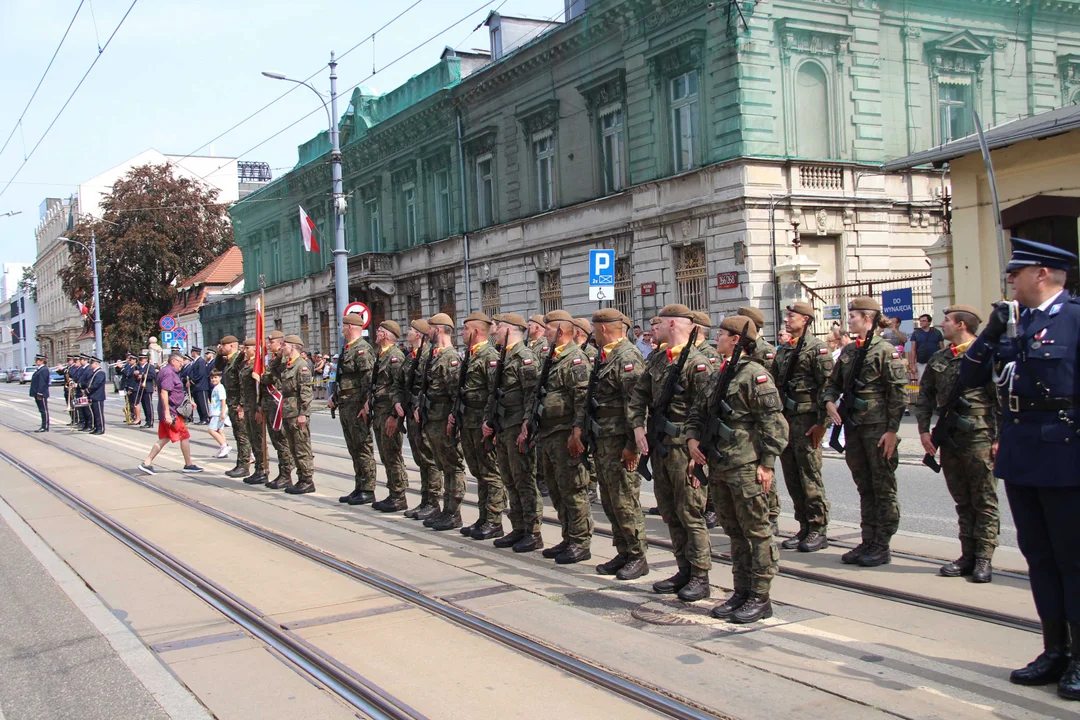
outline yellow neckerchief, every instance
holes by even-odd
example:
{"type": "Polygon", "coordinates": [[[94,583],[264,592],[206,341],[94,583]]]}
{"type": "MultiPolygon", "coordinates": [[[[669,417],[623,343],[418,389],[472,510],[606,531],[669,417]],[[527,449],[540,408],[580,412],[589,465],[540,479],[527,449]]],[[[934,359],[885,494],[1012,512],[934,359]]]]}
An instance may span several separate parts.
{"type": "Polygon", "coordinates": [[[384,353],[394,345],[392,344],[388,345],[380,348],[379,355],[380,359],[384,353]]]}
{"type": "Polygon", "coordinates": [[[523,341],[517,340],[519,341],[508,342],[506,346],[507,352],[509,352],[518,344],[522,342],[523,341]]]}
{"type": "Polygon", "coordinates": [[[295,360],[300,358],[303,357],[299,354],[296,354],[298,355],[289,358],[286,365],[287,368],[291,368],[292,365],[295,360]]]}
{"type": "Polygon", "coordinates": [[[617,346],[621,343],[628,339],[624,336],[610,343],[604,345],[601,350],[601,359],[602,361],[606,360],[607,355],[617,346]]]}
{"type": "Polygon", "coordinates": [[[956,357],[966,352],[966,351],[975,340],[970,340],[970,341],[957,345],[953,345],[952,350],[953,356],[956,357]]]}
{"type": "Polygon", "coordinates": [[[554,352],[554,357],[559,357],[565,349],[570,343],[570,342],[565,343],[565,344],[555,347],[554,352]]]}
{"type": "Polygon", "coordinates": [[[488,339],[483,341],[479,342],[474,345],[470,347],[470,354],[476,354],[477,350],[488,344],[488,339]]]}
{"type": "Polygon", "coordinates": [[[668,342],[664,342],[660,344],[659,345],[657,349],[661,351],[662,351],[666,350],[668,346],[668,342]]]}
{"type": "Polygon", "coordinates": [[[345,346],[346,351],[347,350],[351,347],[357,342],[362,339],[362,337],[358,337],[351,341],[345,346]]]}
{"type": "Polygon", "coordinates": [[[227,361],[231,361],[232,359],[236,354],[236,353],[240,351],[238,350],[226,356],[227,361]]]}
{"type": "Polygon", "coordinates": [[[676,360],[680,355],[686,346],[686,342],[681,344],[673,347],[666,348],[667,357],[670,362],[676,360]]]}

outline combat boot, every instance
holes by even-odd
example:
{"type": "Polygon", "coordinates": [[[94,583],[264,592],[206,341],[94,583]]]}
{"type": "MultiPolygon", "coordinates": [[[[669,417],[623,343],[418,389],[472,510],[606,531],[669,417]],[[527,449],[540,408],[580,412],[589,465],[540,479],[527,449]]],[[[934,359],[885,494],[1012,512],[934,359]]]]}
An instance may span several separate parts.
{"type": "Polygon", "coordinates": [[[526,537],[526,533],[522,530],[512,530],[511,533],[496,539],[493,544],[495,548],[503,548],[512,547],[521,540],[526,537]]]}
{"type": "Polygon", "coordinates": [[[550,548],[544,549],[542,555],[548,559],[553,559],[558,555],[565,550],[569,543],[568,541],[564,540],[550,548]]]}
{"type": "Polygon", "coordinates": [[[429,528],[442,519],[446,514],[446,510],[438,510],[423,520],[423,525],[429,528]]]}
{"type": "Polygon", "coordinates": [[[565,549],[554,558],[556,563],[561,565],[574,564],[591,558],[591,553],[590,548],[571,543],[565,547],[565,549]]]}
{"type": "Polygon", "coordinates": [[[782,549],[790,550],[797,549],[802,540],[806,538],[809,533],[808,528],[802,527],[797,534],[782,541],[780,545],[782,549]]]}
{"type": "Polygon", "coordinates": [[[459,531],[462,536],[470,537],[473,531],[484,523],[479,519],[472,524],[463,526],[459,531]]]}
{"type": "Polygon", "coordinates": [[[680,563],[677,573],[670,578],[654,583],[652,587],[654,592],[660,594],[675,594],[685,586],[690,580],[690,568],[689,564],[680,563]]]}
{"type": "Polygon", "coordinates": [[[414,508],[407,509],[403,514],[404,517],[410,519],[416,519],[416,515],[419,509],[424,506],[424,502],[420,502],[422,503],[414,508]]]}
{"type": "Polygon", "coordinates": [[[807,553],[811,552],[815,552],[828,547],[829,543],[828,539],[825,533],[817,531],[810,531],[802,541],[798,545],[798,551],[807,553]]]}
{"type": "Polygon", "coordinates": [[[430,502],[426,501],[417,508],[416,513],[413,519],[427,522],[426,521],[440,514],[441,514],[441,509],[438,501],[430,502]]]}
{"type": "Polygon", "coordinates": [[[711,614],[714,618],[721,619],[729,619],[733,613],[745,604],[750,597],[749,590],[742,588],[735,588],[733,594],[723,603],[713,608],[711,614]]]}
{"type": "Polygon", "coordinates": [[[616,572],[616,579],[625,581],[634,580],[649,574],[649,567],[646,558],[641,557],[628,560],[625,565],[616,572]]]}
{"type": "Polygon", "coordinates": [[[856,546],[841,556],[841,562],[845,564],[859,564],[860,559],[865,552],[867,552],[872,543],[868,542],[864,540],[856,546]]]}
{"type": "Polygon", "coordinates": [[[311,493],[316,489],[312,480],[305,478],[300,478],[296,484],[285,489],[286,493],[295,495],[311,493]]]}
{"type": "Polygon", "coordinates": [[[859,565],[863,567],[874,567],[891,563],[891,555],[889,547],[886,543],[871,543],[867,550],[859,559],[859,565]]]}
{"type": "Polygon", "coordinates": [[[1072,638],[1070,662],[1058,683],[1058,694],[1063,698],[1071,700],[1080,700],[1080,623],[1070,623],[1072,638]]]}
{"type": "Polygon", "coordinates": [[[678,598],[684,602],[693,602],[710,597],[711,591],[707,574],[701,575],[691,575],[689,582],[680,589],[677,594],[678,598]]]}
{"type": "Polygon", "coordinates": [[[338,502],[344,504],[348,504],[350,499],[362,492],[360,488],[356,488],[349,494],[339,497],[338,502]]]}
{"type": "Polygon", "coordinates": [[[1070,665],[1069,624],[1062,618],[1061,620],[1043,621],[1044,652],[1025,667],[1014,671],[1010,675],[1010,683],[1029,686],[1046,685],[1061,680],[1070,665]]]}
{"type": "Polygon", "coordinates": [[[745,603],[733,612],[730,618],[730,622],[741,624],[746,624],[755,622],[761,619],[769,618],[773,615],[771,603],[768,595],[751,594],[745,603]]]}
{"type": "Polygon", "coordinates": [[[407,507],[407,502],[404,496],[397,497],[391,496],[383,500],[372,503],[372,508],[380,512],[387,513],[395,512],[403,510],[407,507]]]}
{"type": "Polygon", "coordinates": [[[279,472],[278,476],[272,481],[267,483],[265,487],[272,489],[282,489],[292,484],[291,476],[279,472]]]}
{"type": "Polygon", "coordinates": [[[374,492],[366,491],[357,491],[350,496],[347,502],[349,505],[354,506],[369,504],[373,503],[375,499],[375,495],[374,492]]]}
{"type": "Polygon", "coordinates": [[[248,466],[237,464],[234,468],[224,473],[227,477],[234,478],[242,478],[248,476],[248,466]]]}
{"type": "Polygon", "coordinates": [[[974,569],[976,561],[975,556],[965,553],[961,557],[943,566],[939,570],[939,574],[945,577],[957,577],[971,575],[974,569]]]}
{"type": "Polygon", "coordinates": [[[603,575],[615,575],[628,561],[628,557],[622,553],[618,553],[615,557],[608,561],[597,565],[596,568],[597,573],[603,575]]]}
{"type": "Polygon", "coordinates": [[[463,523],[459,509],[460,501],[456,500],[452,500],[447,503],[447,507],[440,520],[432,524],[432,529],[439,531],[444,531],[462,527],[463,523]]]}
{"type": "Polygon", "coordinates": [[[972,574],[972,582],[977,583],[988,583],[992,581],[992,564],[990,558],[976,558],[972,574]]]}
{"type": "Polygon", "coordinates": [[[244,484],[255,485],[265,484],[267,480],[266,473],[256,470],[252,475],[244,479],[244,484]]]}
{"type": "Polygon", "coordinates": [[[545,548],[541,533],[536,533],[524,533],[521,539],[515,543],[512,547],[513,552],[518,553],[529,552],[545,548]]]}
{"type": "Polygon", "coordinates": [[[472,530],[471,537],[474,540],[488,540],[503,537],[505,533],[501,521],[498,523],[487,521],[472,530]]]}

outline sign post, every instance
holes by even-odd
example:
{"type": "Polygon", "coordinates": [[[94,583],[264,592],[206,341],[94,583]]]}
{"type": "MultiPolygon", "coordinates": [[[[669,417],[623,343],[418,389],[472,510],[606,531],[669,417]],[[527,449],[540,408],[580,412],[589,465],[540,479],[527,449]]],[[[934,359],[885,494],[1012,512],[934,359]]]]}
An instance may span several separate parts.
{"type": "Polygon", "coordinates": [[[371,318],[370,310],[365,303],[356,301],[348,304],[343,313],[343,317],[348,315],[355,314],[360,316],[363,322],[362,326],[363,330],[363,336],[368,337],[368,328],[370,324],[371,318]]]}
{"type": "Polygon", "coordinates": [[[598,302],[609,301],[614,301],[614,277],[615,251],[608,249],[594,249],[590,251],[589,264],[589,299],[598,302]]]}

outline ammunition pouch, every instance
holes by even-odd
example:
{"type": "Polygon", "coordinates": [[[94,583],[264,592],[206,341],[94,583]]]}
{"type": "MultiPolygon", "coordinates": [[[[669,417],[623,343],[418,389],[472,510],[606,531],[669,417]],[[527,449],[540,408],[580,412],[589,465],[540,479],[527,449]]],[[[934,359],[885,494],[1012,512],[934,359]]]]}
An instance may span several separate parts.
{"type": "Polygon", "coordinates": [[[864,399],[857,397],[852,397],[851,402],[852,410],[859,412],[865,411],[869,409],[869,403],[864,399]]]}

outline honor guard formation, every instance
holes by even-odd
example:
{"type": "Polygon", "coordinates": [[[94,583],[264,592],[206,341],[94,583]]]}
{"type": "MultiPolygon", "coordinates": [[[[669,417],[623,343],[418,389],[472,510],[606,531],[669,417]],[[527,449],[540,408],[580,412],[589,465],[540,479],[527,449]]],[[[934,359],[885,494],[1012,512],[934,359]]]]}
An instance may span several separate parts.
{"type": "MultiPolygon", "coordinates": [[[[711,612],[717,618],[744,625],[772,616],[771,588],[783,550],[811,553],[829,547],[829,504],[822,478],[822,443],[842,453],[859,494],[861,542],[840,557],[843,563],[866,568],[888,564],[901,513],[897,498],[898,432],[907,404],[905,355],[878,331],[888,326],[877,299],[859,296],[848,303],[848,330],[856,339],[835,354],[812,330],[817,308],[805,300],[788,304],[783,320],[786,340],[776,349],[759,335],[765,319],[759,308],[743,307],[713,328],[708,313],[669,303],[651,322],[657,346],[647,354],[628,335],[632,322],[615,308],[600,309],[585,319],[557,309],[542,315],[472,313],[459,326],[444,312],[408,323],[381,321],[368,342],[361,315],[344,316],[344,344],[328,405],[338,418],[353,467],[354,487],[339,503],[404,515],[435,531],[452,531],[515,553],[539,552],[561,566],[590,560],[594,532],[590,496],[596,489],[618,554],[595,570],[627,582],[650,574],[640,483],[650,480],[672,547],[677,571],[650,587],[688,603],[710,597],[712,514],[729,539],[735,591],[711,612]],[[797,534],[776,545],[778,463],[799,525],[797,534]],[[550,499],[561,526],[561,541],[547,548],[540,533],[544,495],[550,499]],[[420,471],[420,500],[410,509],[406,497],[409,481],[402,453],[406,439],[420,471]],[[477,482],[478,517],[466,526],[462,514],[467,470],[477,482]],[[386,473],[386,496],[377,498],[375,448],[386,473]]],[[[1031,685],[1057,683],[1062,697],[1080,700],[1080,550],[1074,540],[1080,505],[1080,379],[1077,372],[1080,302],[1064,291],[1065,272],[1074,254],[1015,237],[1007,275],[1015,299],[985,311],[964,304],[947,307],[942,332],[948,344],[927,361],[914,410],[926,466],[942,474],[956,505],[961,556],[940,568],[940,575],[991,583],[999,529],[997,477],[1004,481],[1044,635],[1044,653],[1011,675],[1012,683],[1031,685]]],[[[188,472],[201,472],[189,459],[187,423],[208,425],[224,457],[235,451],[236,464],[226,476],[296,495],[315,491],[315,463],[310,436],[314,372],[301,337],[272,331],[261,348],[255,340],[224,336],[215,350],[173,353],[157,368],[145,350],[115,365],[127,425],[158,428],[158,442],[140,468],[153,474],[153,457],[168,442],[181,442],[188,472]],[[276,455],[276,474],[265,447],[267,435],[276,455]]],[[[103,435],[106,372],[98,358],[79,354],[62,366],[65,402],[76,430],[103,435]]],[[[30,389],[48,432],[49,369],[40,355],[30,389]]]]}

